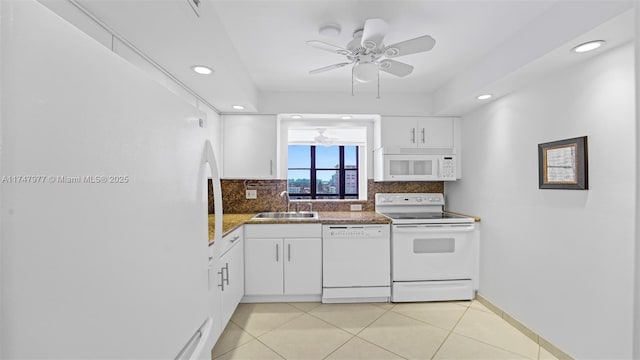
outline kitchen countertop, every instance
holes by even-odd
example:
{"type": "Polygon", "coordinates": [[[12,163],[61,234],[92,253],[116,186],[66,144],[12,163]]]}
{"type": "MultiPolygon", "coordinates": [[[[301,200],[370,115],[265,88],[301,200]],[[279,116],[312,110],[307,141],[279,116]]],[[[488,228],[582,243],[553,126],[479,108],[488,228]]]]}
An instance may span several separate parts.
{"type": "MultiPolygon", "coordinates": [[[[358,211],[356,212],[319,212],[319,219],[290,220],[292,219],[267,219],[253,220],[254,213],[248,214],[223,214],[223,236],[244,224],[290,224],[311,223],[334,224],[360,223],[387,224],[391,222],[390,219],[372,211],[358,211]]],[[[211,244],[214,235],[214,214],[209,214],[209,240],[211,244]]]]}
{"type": "MultiPolygon", "coordinates": [[[[390,219],[375,212],[369,211],[362,211],[350,212],[319,212],[319,219],[290,220],[292,219],[263,219],[257,220],[251,219],[256,213],[242,214],[223,214],[223,236],[245,224],[288,224],[311,223],[334,224],[364,223],[371,224],[386,224],[391,223],[390,219]]],[[[214,215],[209,213],[209,242],[212,243],[214,235],[214,215]]],[[[472,218],[477,222],[482,221],[479,217],[467,215],[450,211],[445,212],[472,218]]]]}
{"type": "MultiPolygon", "coordinates": [[[[252,214],[223,214],[223,236],[234,230],[242,225],[247,221],[251,219],[255,214],[251,213],[252,214]]],[[[208,219],[209,243],[213,242],[215,226],[215,218],[213,214],[209,214],[208,219]]]]}
{"type": "Polygon", "coordinates": [[[475,222],[480,222],[481,220],[481,218],[476,216],[473,216],[461,213],[451,211],[447,210],[444,211],[447,213],[448,213],[452,214],[466,217],[473,218],[475,222]]]}

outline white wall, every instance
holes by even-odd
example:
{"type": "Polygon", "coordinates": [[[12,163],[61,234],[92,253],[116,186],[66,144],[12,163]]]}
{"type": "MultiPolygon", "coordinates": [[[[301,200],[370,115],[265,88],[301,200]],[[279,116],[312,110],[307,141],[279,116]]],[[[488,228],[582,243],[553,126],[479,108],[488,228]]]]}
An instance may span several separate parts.
{"type": "Polygon", "coordinates": [[[353,97],[348,86],[340,93],[324,93],[302,92],[292,93],[264,92],[259,95],[258,112],[265,114],[294,113],[329,114],[369,114],[392,115],[406,115],[413,116],[428,115],[432,113],[432,98],[430,94],[405,94],[385,93],[382,87],[380,99],[376,99],[376,93],[356,93],[353,97]]]}
{"type": "Polygon", "coordinates": [[[481,280],[479,293],[576,358],[631,358],[632,352],[636,139],[635,135],[633,47],[629,44],[602,53],[588,61],[550,75],[534,84],[495,101],[463,117],[462,126],[465,160],[463,164],[465,177],[456,183],[447,183],[448,208],[482,217],[481,280]],[[537,143],[588,135],[590,189],[586,191],[538,190],[537,143]]]}

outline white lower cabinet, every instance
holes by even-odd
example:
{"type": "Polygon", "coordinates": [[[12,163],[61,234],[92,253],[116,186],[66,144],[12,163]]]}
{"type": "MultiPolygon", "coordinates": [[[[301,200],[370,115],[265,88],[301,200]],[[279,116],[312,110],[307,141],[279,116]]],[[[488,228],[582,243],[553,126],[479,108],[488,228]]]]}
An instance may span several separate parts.
{"type": "Polygon", "coordinates": [[[244,301],[286,301],[287,299],[310,300],[320,297],[322,292],[322,251],[321,224],[270,224],[268,225],[246,225],[245,262],[245,296],[244,301]]]}
{"type": "Polygon", "coordinates": [[[284,277],[282,257],[283,239],[279,238],[275,239],[265,238],[247,238],[247,244],[245,254],[245,262],[247,265],[245,275],[245,295],[279,295],[283,294],[284,284],[284,277]]]}
{"type": "Polygon", "coordinates": [[[213,346],[226,326],[244,294],[244,250],[243,229],[239,228],[224,237],[218,242],[210,246],[209,291],[209,302],[210,312],[213,322],[211,340],[211,348],[213,346]]]}
{"type": "Polygon", "coordinates": [[[224,273],[221,290],[222,294],[221,305],[221,319],[222,329],[226,326],[232,315],[238,305],[244,294],[244,267],[243,244],[242,237],[237,242],[227,253],[223,254],[220,260],[221,269],[224,273]]]}

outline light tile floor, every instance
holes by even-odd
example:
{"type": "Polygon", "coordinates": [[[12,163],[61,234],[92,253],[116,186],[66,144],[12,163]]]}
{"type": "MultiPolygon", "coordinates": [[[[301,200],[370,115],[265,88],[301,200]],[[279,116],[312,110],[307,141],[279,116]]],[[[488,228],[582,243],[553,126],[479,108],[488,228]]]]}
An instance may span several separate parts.
{"type": "Polygon", "coordinates": [[[212,352],[212,359],[333,359],[516,359],[547,360],[556,358],[477,301],[451,302],[384,304],[340,304],[296,303],[240,304],[212,352]]]}

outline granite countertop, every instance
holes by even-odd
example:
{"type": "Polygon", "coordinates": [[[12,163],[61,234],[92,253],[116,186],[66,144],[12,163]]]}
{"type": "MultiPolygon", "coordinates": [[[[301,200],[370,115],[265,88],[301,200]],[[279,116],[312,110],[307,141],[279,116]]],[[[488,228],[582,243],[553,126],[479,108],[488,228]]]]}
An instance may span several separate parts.
{"type": "MultiPolygon", "coordinates": [[[[252,214],[223,214],[223,236],[236,229],[252,218],[256,214],[250,213],[252,214]]],[[[213,242],[215,226],[215,218],[213,214],[209,214],[208,219],[209,243],[213,242]]]]}
{"type": "Polygon", "coordinates": [[[475,222],[480,222],[481,220],[481,218],[476,216],[473,216],[457,212],[449,211],[450,210],[445,210],[446,213],[448,213],[452,214],[466,217],[473,218],[475,222]]]}
{"type": "MultiPolygon", "coordinates": [[[[223,236],[244,224],[289,224],[310,223],[333,224],[362,223],[387,224],[391,222],[390,219],[372,211],[358,211],[356,212],[319,212],[319,219],[290,220],[277,219],[259,220],[253,220],[252,217],[256,214],[223,214],[223,236]]],[[[214,215],[209,214],[209,241],[212,242],[214,235],[214,215]]]]}
{"type": "MultiPolygon", "coordinates": [[[[242,214],[223,214],[223,236],[245,224],[291,224],[310,223],[333,224],[368,223],[366,224],[386,224],[391,223],[390,219],[375,212],[371,211],[359,211],[351,212],[348,211],[344,212],[319,212],[319,219],[290,220],[292,219],[263,219],[257,220],[251,219],[256,213],[242,214]]],[[[212,243],[214,235],[214,214],[209,214],[209,242],[212,243]]],[[[473,218],[476,222],[480,222],[481,218],[450,211],[445,212],[473,218]]]]}

